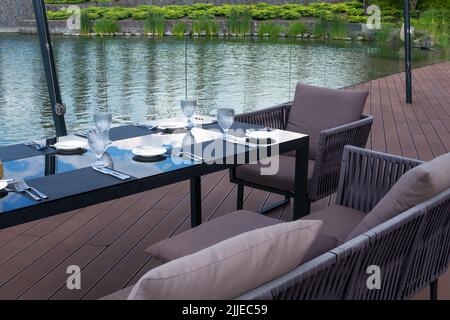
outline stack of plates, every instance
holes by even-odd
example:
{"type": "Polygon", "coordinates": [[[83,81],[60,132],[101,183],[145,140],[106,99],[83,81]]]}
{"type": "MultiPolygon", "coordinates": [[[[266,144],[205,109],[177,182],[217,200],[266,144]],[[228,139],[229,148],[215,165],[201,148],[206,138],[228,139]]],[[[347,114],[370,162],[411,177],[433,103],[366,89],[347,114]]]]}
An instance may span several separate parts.
{"type": "Polygon", "coordinates": [[[134,156],[133,158],[135,161],[146,162],[150,162],[159,161],[165,159],[165,154],[167,153],[167,149],[163,147],[155,146],[141,146],[136,148],[135,148],[131,151],[134,156]]]}

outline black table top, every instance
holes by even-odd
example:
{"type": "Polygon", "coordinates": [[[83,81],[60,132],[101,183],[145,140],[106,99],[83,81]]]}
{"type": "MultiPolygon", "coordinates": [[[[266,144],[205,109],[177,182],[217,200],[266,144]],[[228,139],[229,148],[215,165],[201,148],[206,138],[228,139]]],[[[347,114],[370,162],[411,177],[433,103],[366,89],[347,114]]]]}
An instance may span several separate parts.
{"type": "MultiPolygon", "coordinates": [[[[80,206],[92,203],[93,200],[83,203],[81,195],[96,194],[98,202],[105,201],[109,197],[103,197],[102,190],[108,190],[109,195],[119,197],[149,188],[187,179],[192,175],[199,175],[217,171],[213,166],[219,164],[230,164],[225,160],[229,155],[236,161],[237,157],[257,149],[261,152],[262,148],[251,145],[236,144],[217,139],[221,135],[217,124],[211,124],[200,128],[194,128],[191,133],[195,138],[196,143],[192,150],[205,158],[206,163],[168,156],[156,162],[138,162],[133,160],[132,148],[143,145],[171,145],[175,147],[180,146],[187,132],[182,132],[171,134],[163,134],[159,129],[151,131],[142,127],[126,126],[112,128],[110,136],[113,142],[107,150],[105,157],[114,169],[125,173],[131,176],[131,180],[123,181],[113,177],[96,172],[90,166],[95,161],[95,157],[90,151],[77,155],[59,155],[51,148],[43,152],[37,151],[31,147],[20,144],[0,148],[0,157],[3,161],[4,171],[4,178],[23,179],[30,185],[48,195],[49,199],[36,202],[24,194],[0,192],[0,228],[7,215],[13,215],[17,212],[36,207],[35,217],[39,217],[39,211],[46,216],[42,211],[71,209],[73,205],[61,206],[62,200],[69,202],[80,200],[80,206]],[[215,149],[211,147],[214,143],[220,147],[215,149]]],[[[305,141],[306,135],[277,130],[276,137],[277,143],[271,146],[279,148],[281,153],[297,149],[299,141],[305,141]]],[[[83,137],[68,136],[55,139],[49,139],[48,144],[67,139],[78,139],[86,141],[83,137]]],[[[236,122],[232,127],[241,129],[256,128],[260,127],[236,122]]]]}

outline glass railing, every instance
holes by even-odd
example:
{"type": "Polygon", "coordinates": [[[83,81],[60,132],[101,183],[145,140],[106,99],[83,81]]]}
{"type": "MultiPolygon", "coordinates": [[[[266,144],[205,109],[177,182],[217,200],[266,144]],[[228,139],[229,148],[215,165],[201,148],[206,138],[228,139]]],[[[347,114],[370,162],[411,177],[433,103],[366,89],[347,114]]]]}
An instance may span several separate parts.
{"type": "MultiPolygon", "coordinates": [[[[288,38],[230,37],[82,37],[52,36],[57,68],[63,101],[67,105],[66,124],[69,132],[89,128],[92,124],[92,114],[97,110],[108,110],[113,112],[115,124],[148,119],[164,118],[182,114],[178,102],[187,95],[198,100],[200,113],[214,115],[217,107],[232,107],[239,113],[267,107],[292,100],[296,83],[300,82],[333,88],[340,88],[403,71],[403,42],[380,44],[376,42],[288,38]]],[[[34,137],[54,136],[53,122],[37,35],[0,34],[0,112],[5,116],[0,127],[0,145],[22,141],[34,137]]],[[[414,67],[442,60],[448,57],[440,51],[413,49],[414,67]]]]}

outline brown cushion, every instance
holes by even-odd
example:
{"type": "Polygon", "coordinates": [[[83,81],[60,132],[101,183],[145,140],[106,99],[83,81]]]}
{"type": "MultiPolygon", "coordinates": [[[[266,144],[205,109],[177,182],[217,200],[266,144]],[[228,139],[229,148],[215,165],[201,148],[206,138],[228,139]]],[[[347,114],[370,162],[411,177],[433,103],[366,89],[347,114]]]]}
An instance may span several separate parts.
{"type": "Polygon", "coordinates": [[[302,262],[306,262],[336,247],[344,242],[348,234],[362,221],[365,216],[363,212],[339,205],[334,205],[322,209],[300,219],[303,220],[319,220],[323,222],[323,224],[316,239],[311,246],[304,258],[302,262]]]}
{"type": "MultiPolygon", "coordinates": [[[[261,168],[265,165],[255,164],[248,164],[237,167],[236,171],[236,175],[238,178],[249,182],[272,187],[284,191],[294,191],[295,173],[295,157],[280,155],[279,158],[279,169],[277,175],[261,175],[261,168]]],[[[314,161],[308,161],[308,178],[311,179],[314,167],[314,161]]]]}
{"type": "Polygon", "coordinates": [[[141,278],[133,288],[128,299],[146,300],[175,299],[232,299],[292,270],[299,265],[304,255],[314,240],[322,224],[320,221],[298,220],[290,223],[281,223],[247,232],[226,240],[187,256],[169,262],[150,271],[141,278]]]}
{"type": "Polygon", "coordinates": [[[423,202],[429,199],[450,187],[450,153],[440,156],[430,161],[424,163],[408,171],[395,183],[391,189],[367,215],[355,229],[349,234],[348,239],[353,238],[390,219],[414,206],[423,202]]]}
{"type": "Polygon", "coordinates": [[[321,131],[356,121],[361,119],[366,99],[368,95],[368,91],[345,90],[324,88],[297,83],[295,95],[288,122],[287,130],[310,135],[310,142],[309,146],[310,159],[315,159],[318,144],[321,131]]]}
{"type": "Polygon", "coordinates": [[[159,242],[149,247],[146,252],[155,258],[161,261],[166,262],[188,255],[235,236],[249,231],[283,222],[283,221],[267,217],[261,214],[249,211],[241,210],[223,216],[212,220],[197,227],[184,232],[171,238],[159,242]]]}
{"type": "Polygon", "coordinates": [[[118,291],[102,298],[99,300],[126,300],[128,297],[133,287],[131,286],[126,288],[125,288],[118,291]]]}

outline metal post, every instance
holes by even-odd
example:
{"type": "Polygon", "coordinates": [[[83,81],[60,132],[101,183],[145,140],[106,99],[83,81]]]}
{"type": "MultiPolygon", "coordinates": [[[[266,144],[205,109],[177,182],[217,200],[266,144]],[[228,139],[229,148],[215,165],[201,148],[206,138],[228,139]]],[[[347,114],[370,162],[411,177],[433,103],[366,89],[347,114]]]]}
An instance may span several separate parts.
{"type": "Polygon", "coordinates": [[[411,29],[410,18],[410,0],[404,0],[404,35],[405,57],[405,73],[406,95],[406,103],[412,103],[412,67],[411,38],[410,27],[411,29]]]}
{"type": "Polygon", "coordinates": [[[41,50],[47,83],[54,122],[57,136],[65,136],[67,133],[64,116],[65,112],[65,108],[62,102],[60,92],[54,60],[52,47],[44,0],[33,0],[33,5],[35,13],[36,24],[40,42],[41,50]]]}

